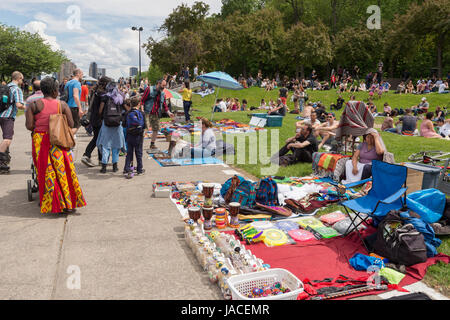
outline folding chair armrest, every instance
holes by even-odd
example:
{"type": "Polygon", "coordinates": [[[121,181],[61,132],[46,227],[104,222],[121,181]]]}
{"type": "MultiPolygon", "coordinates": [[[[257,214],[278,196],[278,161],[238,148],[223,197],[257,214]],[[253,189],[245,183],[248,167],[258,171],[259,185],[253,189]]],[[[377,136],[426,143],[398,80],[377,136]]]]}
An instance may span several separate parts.
{"type": "Polygon", "coordinates": [[[344,185],[347,188],[351,188],[359,186],[364,184],[370,181],[372,181],[372,178],[367,179],[363,180],[348,184],[344,185]]]}
{"type": "Polygon", "coordinates": [[[385,199],[380,201],[381,203],[386,204],[391,204],[400,198],[406,192],[408,188],[406,187],[407,188],[402,188],[397,191],[397,192],[385,199]]]}

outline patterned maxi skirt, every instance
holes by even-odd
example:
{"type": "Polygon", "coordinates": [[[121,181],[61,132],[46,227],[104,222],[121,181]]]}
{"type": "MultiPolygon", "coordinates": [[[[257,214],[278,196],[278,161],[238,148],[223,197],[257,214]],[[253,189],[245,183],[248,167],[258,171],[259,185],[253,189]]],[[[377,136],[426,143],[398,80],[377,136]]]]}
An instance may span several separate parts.
{"type": "Polygon", "coordinates": [[[75,169],[71,152],[56,146],[51,145],[48,133],[34,132],[32,138],[32,148],[33,162],[37,172],[39,191],[41,213],[60,213],[65,209],[71,209],[80,208],[86,206],[86,202],[79,184],[75,169]]]}

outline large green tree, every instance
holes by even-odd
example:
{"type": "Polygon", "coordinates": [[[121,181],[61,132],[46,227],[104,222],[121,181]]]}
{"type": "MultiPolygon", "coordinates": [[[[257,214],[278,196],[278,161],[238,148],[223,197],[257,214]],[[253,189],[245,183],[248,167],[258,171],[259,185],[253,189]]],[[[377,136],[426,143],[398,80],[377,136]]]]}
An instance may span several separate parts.
{"type": "Polygon", "coordinates": [[[54,51],[49,44],[44,41],[38,34],[34,34],[4,25],[0,25],[0,75],[1,79],[8,79],[15,70],[20,71],[27,77],[44,73],[50,73],[58,71],[62,63],[66,58],[62,51],[54,51]]]}

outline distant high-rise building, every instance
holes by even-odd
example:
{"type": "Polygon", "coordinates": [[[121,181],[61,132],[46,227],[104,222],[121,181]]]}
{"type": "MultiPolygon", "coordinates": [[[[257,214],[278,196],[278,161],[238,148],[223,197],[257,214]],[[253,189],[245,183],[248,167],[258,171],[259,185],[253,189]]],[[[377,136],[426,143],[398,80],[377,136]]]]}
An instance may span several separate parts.
{"type": "Polygon", "coordinates": [[[72,62],[70,61],[66,61],[61,64],[60,70],[57,75],[58,80],[60,83],[62,82],[64,78],[66,78],[71,79],[69,78],[73,75],[73,71],[78,67],[72,62]]]}
{"type": "Polygon", "coordinates": [[[104,68],[98,68],[97,77],[97,78],[101,78],[102,76],[106,76],[106,69],[104,68]]]}
{"type": "Polygon", "coordinates": [[[130,77],[133,77],[137,75],[138,73],[138,68],[136,67],[130,67],[130,77]]]}
{"type": "Polygon", "coordinates": [[[96,62],[92,62],[90,65],[89,70],[89,76],[96,79],[98,78],[98,67],[96,62]]]}

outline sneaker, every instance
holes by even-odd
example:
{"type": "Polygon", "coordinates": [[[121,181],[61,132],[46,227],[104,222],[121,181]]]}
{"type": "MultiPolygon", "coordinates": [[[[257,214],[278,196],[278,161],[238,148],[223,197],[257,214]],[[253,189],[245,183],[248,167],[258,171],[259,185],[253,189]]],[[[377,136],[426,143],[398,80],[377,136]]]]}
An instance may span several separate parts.
{"type": "Polygon", "coordinates": [[[95,167],[95,165],[92,161],[91,159],[86,156],[84,156],[81,158],[81,162],[87,166],[90,167],[95,167]]]}
{"type": "Polygon", "coordinates": [[[142,171],[137,172],[138,177],[139,176],[144,175],[146,171],[145,170],[145,169],[140,170],[142,171]]]}

